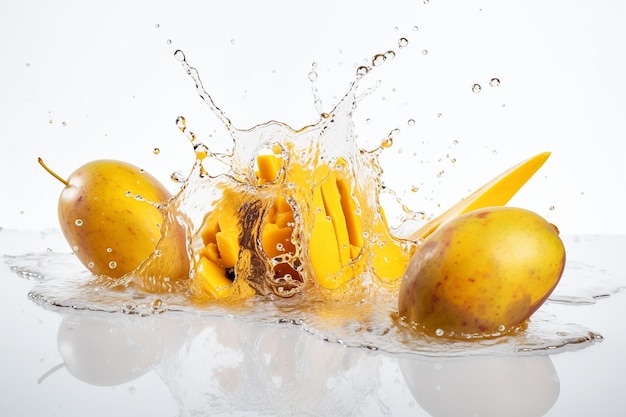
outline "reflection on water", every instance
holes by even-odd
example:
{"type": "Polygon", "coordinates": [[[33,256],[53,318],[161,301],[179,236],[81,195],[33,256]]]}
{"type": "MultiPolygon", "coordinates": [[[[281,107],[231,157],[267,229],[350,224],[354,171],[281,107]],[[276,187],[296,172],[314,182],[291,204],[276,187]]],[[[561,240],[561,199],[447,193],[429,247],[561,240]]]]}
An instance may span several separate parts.
{"type": "MultiPolygon", "coordinates": [[[[64,316],[58,331],[58,348],[68,372],[85,383],[102,386],[112,386],[132,381],[153,369],[168,387],[177,403],[182,416],[250,414],[255,415],[358,415],[366,402],[375,416],[389,411],[378,394],[383,387],[382,369],[384,357],[362,350],[326,343],[296,327],[285,325],[266,325],[230,319],[173,314],[143,317],[56,309],[64,316]]],[[[560,382],[549,355],[521,356],[476,356],[449,358],[391,355],[392,363],[398,367],[408,389],[395,400],[415,401],[430,416],[540,416],[545,414],[558,399],[560,382]]]]}
{"type": "Polygon", "coordinates": [[[400,360],[400,366],[406,382],[417,403],[433,417],[445,416],[518,417],[532,417],[543,416],[554,404],[559,396],[560,386],[557,373],[549,355],[534,355],[536,356],[516,357],[499,356],[494,357],[432,358],[413,358],[400,360]]]}

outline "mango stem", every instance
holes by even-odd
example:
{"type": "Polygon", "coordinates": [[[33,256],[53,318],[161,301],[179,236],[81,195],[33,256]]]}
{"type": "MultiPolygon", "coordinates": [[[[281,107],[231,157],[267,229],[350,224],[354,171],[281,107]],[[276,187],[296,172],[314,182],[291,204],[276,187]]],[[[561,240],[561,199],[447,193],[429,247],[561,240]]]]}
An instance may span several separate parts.
{"type": "Polygon", "coordinates": [[[65,179],[61,177],[52,170],[46,165],[41,157],[38,157],[38,163],[50,174],[65,185],[65,186],[69,186],[69,182],[65,179]]]}

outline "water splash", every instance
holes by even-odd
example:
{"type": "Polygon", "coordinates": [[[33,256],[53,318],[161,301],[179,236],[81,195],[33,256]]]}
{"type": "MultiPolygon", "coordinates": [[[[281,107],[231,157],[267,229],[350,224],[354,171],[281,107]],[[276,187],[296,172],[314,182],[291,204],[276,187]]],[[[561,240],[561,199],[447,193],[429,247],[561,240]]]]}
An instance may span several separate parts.
{"type": "MultiPolygon", "coordinates": [[[[93,281],[93,276],[80,265],[72,254],[47,251],[43,253],[4,257],[4,263],[19,277],[32,281],[35,285],[29,293],[30,299],[46,308],[80,310],[142,316],[178,314],[219,318],[245,326],[254,323],[272,326],[294,326],[326,342],[353,348],[399,354],[439,357],[479,355],[521,355],[552,353],[562,350],[580,349],[602,340],[602,335],[581,325],[564,321],[542,308],[534,314],[522,330],[490,339],[461,341],[417,333],[395,317],[396,301],[390,292],[371,294],[368,302],[362,301],[349,306],[339,303],[324,303],[299,296],[269,302],[260,295],[236,306],[220,300],[202,307],[192,306],[183,294],[151,294],[129,287],[121,291],[101,281],[93,281]]],[[[568,263],[562,281],[550,300],[575,307],[581,303],[594,302],[626,287],[624,280],[588,262],[574,260],[568,263]]],[[[23,233],[1,230],[1,234],[11,239],[36,242],[36,238],[23,233]]],[[[626,237],[617,242],[601,240],[599,247],[626,243],[626,237]]],[[[586,252],[595,241],[581,243],[580,253],[586,252]]],[[[566,241],[579,241],[578,237],[566,241]]]]}

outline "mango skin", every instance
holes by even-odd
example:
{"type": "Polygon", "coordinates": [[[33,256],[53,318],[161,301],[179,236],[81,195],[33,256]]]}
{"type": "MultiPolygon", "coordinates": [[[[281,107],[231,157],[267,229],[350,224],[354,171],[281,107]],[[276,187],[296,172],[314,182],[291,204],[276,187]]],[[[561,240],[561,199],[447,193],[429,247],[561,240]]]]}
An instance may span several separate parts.
{"type": "Polygon", "coordinates": [[[417,250],[408,266],[400,286],[398,302],[398,315],[412,321],[425,331],[438,333],[442,330],[449,335],[470,335],[495,333],[514,328],[526,321],[547,299],[559,281],[565,265],[565,249],[556,229],[542,217],[525,209],[510,207],[488,207],[469,212],[443,225],[429,236],[417,250]]]}
{"type": "Polygon", "coordinates": [[[154,177],[137,167],[125,162],[113,160],[98,160],[87,163],[75,170],[67,180],[68,184],[61,193],[58,204],[58,216],[61,229],[66,239],[80,261],[94,274],[118,278],[132,271],[153,252],[161,236],[162,212],[153,204],[166,202],[171,196],[170,192],[154,177]]]}

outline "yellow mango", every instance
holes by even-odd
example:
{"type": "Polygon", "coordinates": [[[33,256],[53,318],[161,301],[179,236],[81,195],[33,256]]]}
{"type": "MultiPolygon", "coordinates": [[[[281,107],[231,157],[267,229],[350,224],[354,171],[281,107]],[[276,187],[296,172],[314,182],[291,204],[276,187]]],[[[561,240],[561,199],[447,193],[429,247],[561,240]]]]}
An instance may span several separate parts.
{"type": "Polygon", "coordinates": [[[563,244],[554,226],[538,215],[528,210],[510,207],[488,207],[469,212],[446,223],[433,232],[416,251],[408,266],[401,283],[398,301],[399,315],[413,322],[427,332],[443,331],[447,334],[468,335],[500,332],[517,327],[530,317],[545,301],[558,283],[565,265],[565,252],[563,244]]]}
{"type": "Polygon", "coordinates": [[[125,162],[110,160],[99,160],[90,162],[78,168],[65,180],[54,173],[39,159],[40,164],[49,172],[65,184],[58,201],[58,213],[61,230],[78,258],[93,274],[118,278],[132,271],[154,251],[161,237],[161,229],[164,219],[162,213],[156,205],[167,201],[171,196],[168,190],[155,178],[143,170],[125,162]]]}

